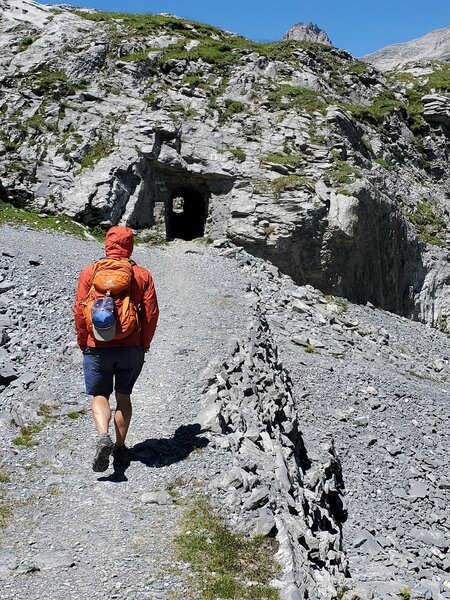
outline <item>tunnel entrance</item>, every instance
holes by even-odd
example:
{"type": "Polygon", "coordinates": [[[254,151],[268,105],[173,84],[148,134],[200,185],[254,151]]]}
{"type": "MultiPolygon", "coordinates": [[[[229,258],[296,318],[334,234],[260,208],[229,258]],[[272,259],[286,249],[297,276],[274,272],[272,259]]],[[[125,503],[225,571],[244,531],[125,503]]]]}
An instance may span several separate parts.
{"type": "Polygon", "coordinates": [[[207,213],[207,202],[198,190],[191,188],[179,188],[172,193],[170,199],[167,213],[166,230],[168,239],[172,239],[177,238],[185,240],[190,240],[204,236],[205,225],[207,213]]]}

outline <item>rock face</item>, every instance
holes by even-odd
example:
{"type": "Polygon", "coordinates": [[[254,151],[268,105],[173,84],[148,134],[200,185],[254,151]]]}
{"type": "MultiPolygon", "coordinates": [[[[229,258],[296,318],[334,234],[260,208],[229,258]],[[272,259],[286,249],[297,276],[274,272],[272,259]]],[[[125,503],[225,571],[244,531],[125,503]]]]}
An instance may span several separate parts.
{"type": "Polygon", "coordinates": [[[298,23],[289,29],[287,33],[283,35],[282,40],[286,41],[290,40],[321,43],[327,45],[332,45],[332,43],[326,32],[318,27],[316,24],[310,23],[298,23]]]}
{"type": "Polygon", "coordinates": [[[291,40],[276,44],[257,44],[211,27],[161,15],[116,15],[40,5],[30,0],[5,0],[0,30],[0,199],[44,213],[65,214],[89,226],[106,227],[117,222],[167,238],[226,237],[256,255],[269,260],[301,284],[311,284],[325,292],[365,302],[443,327],[450,315],[448,240],[449,169],[450,139],[448,120],[448,65],[439,63],[386,77],[371,66],[327,45],[291,40]]]}
{"type": "Polygon", "coordinates": [[[450,27],[446,27],[429,33],[417,39],[404,43],[391,45],[369,54],[365,55],[362,59],[371,63],[379,69],[384,70],[389,70],[404,66],[409,63],[436,61],[443,61],[450,62],[450,27]]]}

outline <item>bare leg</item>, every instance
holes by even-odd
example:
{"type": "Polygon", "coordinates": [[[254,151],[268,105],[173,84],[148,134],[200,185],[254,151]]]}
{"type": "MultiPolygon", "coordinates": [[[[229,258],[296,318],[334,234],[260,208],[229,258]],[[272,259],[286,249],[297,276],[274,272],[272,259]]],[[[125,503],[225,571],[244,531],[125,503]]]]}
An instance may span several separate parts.
{"type": "Polygon", "coordinates": [[[109,398],[104,396],[99,395],[93,397],[92,404],[92,413],[93,417],[96,427],[97,431],[100,435],[108,433],[110,419],[111,417],[111,411],[109,403],[109,398]]]}
{"type": "Polygon", "coordinates": [[[116,392],[116,397],[117,405],[114,418],[116,433],[116,445],[120,447],[124,445],[132,415],[131,394],[124,394],[116,392]]]}

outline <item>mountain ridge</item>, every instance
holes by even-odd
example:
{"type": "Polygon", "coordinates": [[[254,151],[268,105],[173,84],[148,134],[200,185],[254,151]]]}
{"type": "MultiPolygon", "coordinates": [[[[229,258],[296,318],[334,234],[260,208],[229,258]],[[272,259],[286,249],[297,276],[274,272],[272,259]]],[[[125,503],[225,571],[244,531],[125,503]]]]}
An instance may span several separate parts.
{"type": "Polygon", "coordinates": [[[396,68],[403,67],[409,63],[415,63],[435,61],[439,61],[450,62],[450,26],[432,31],[418,38],[406,42],[393,44],[380,49],[374,52],[364,55],[361,59],[368,61],[381,70],[391,70],[396,68]]]}

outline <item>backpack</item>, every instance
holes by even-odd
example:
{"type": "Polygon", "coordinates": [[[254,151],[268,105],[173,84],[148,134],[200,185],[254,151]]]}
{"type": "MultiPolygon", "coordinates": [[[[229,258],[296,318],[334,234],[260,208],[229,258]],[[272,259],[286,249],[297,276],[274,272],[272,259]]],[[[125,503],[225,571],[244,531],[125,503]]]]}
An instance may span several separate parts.
{"type": "Polygon", "coordinates": [[[98,339],[105,341],[123,339],[139,329],[139,323],[137,309],[130,296],[130,289],[133,276],[133,268],[134,262],[128,259],[103,258],[95,262],[93,271],[92,284],[84,305],[84,315],[89,333],[98,339]],[[105,310],[110,312],[110,322],[114,319],[113,337],[99,336],[93,322],[99,309],[101,310],[100,316],[105,315],[105,310]]]}

